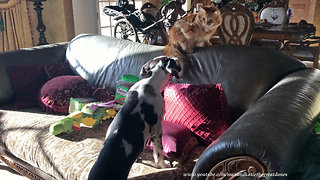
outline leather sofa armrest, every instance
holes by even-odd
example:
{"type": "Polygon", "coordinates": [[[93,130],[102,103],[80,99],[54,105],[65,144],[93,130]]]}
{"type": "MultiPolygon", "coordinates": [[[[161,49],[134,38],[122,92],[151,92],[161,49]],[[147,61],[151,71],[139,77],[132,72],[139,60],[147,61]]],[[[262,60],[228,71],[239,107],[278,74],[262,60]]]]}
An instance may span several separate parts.
{"type": "Polygon", "coordinates": [[[253,175],[259,175],[259,173],[273,173],[265,179],[273,178],[286,179],[286,176],[297,162],[298,157],[306,143],[313,129],[317,117],[320,111],[320,75],[320,71],[316,69],[306,69],[291,74],[282,79],[253,105],[222,135],[203,152],[196,164],[192,174],[192,179],[204,179],[208,176],[216,176],[223,175],[232,176],[236,173],[255,173],[253,175]],[[218,172],[221,174],[213,174],[218,172]]]}

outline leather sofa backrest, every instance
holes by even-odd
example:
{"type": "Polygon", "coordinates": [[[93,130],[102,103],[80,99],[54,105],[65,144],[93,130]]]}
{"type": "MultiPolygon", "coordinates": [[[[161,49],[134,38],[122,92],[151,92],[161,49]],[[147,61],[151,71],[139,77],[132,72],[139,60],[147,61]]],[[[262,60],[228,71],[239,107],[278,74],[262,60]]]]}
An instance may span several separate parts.
{"type": "Polygon", "coordinates": [[[272,49],[252,46],[246,46],[226,45],[224,46],[218,46],[202,48],[189,56],[190,61],[189,61],[185,71],[184,82],[200,84],[205,83],[221,83],[224,89],[229,107],[232,121],[234,121],[264,94],[285,76],[293,72],[306,68],[304,64],[297,60],[278,51],[272,49]]]}
{"type": "Polygon", "coordinates": [[[129,74],[138,75],[142,66],[147,62],[157,56],[162,55],[163,47],[146,45],[146,44],[137,43],[125,40],[121,40],[106,36],[85,34],[81,34],[73,39],[69,44],[66,53],[67,59],[76,72],[87,80],[91,86],[100,87],[105,87],[111,90],[115,90],[117,80],[120,80],[123,74],[129,74]]]}
{"type": "MultiPolygon", "coordinates": [[[[295,59],[275,50],[250,46],[229,46],[216,46],[197,49],[194,54],[189,54],[189,59],[186,63],[185,73],[181,82],[197,84],[210,83],[221,83],[225,91],[233,122],[260,97],[285,76],[293,72],[305,68],[304,64],[295,59]]],[[[141,44],[133,42],[116,39],[110,37],[95,35],[79,35],[69,44],[66,55],[69,62],[80,75],[87,79],[92,86],[105,87],[115,91],[116,81],[120,79],[123,74],[131,74],[138,75],[143,64],[157,56],[162,55],[163,47],[141,44]]]]}
{"type": "Polygon", "coordinates": [[[19,50],[8,51],[0,53],[0,105],[5,103],[9,101],[13,97],[14,91],[11,85],[8,75],[7,71],[7,67],[12,66],[16,66],[30,64],[54,64],[58,62],[65,61],[65,52],[68,42],[63,42],[65,43],[60,43],[41,46],[36,47],[19,49],[19,50]]]}

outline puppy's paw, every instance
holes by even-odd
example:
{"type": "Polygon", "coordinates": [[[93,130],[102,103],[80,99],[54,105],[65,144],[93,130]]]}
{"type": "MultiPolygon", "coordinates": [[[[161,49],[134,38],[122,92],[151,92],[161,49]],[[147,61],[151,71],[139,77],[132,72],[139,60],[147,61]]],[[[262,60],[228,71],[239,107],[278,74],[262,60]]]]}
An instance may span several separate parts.
{"type": "Polygon", "coordinates": [[[157,169],[162,169],[171,167],[170,166],[170,164],[167,164],[163,161],[159,161],[159,162],[155,164],[157,169]]]}

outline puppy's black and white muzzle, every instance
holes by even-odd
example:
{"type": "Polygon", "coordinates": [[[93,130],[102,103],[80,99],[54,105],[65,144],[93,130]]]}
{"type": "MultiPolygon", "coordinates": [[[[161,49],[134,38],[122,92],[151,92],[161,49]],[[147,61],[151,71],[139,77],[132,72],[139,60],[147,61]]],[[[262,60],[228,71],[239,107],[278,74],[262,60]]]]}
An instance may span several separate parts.
{"type": "Polygon", "coordinates": [[[179,73],[181,70],[181,68],[179,64],[177,59],[168,57],[166,56],[160,56],[151,60],[145,64],[142,68],[140,72],[140,75],[145,78],[147,78],[151,76],[152,74],[152,69],[156,67],[156,66],[161,60],[161,68],[167,73],[169,73],[171,78],[174,77],[177,79],[181,79],[179,73]]]}

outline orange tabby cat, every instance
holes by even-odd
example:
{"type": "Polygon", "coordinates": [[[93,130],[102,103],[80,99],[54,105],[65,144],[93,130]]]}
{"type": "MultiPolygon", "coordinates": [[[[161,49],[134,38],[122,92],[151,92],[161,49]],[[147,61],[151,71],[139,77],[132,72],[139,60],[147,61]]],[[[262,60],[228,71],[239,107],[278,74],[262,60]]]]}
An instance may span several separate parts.
{"type": "Polygon", "coordinates": [[[184,62],[183,62],[186,58],[185,53],[192,53],[196,47],[200,47],[207,46],[211,45],[210,39],[222,22],[222,17],[220,12],[218,8],[213,5],[201,7],[199,12],[197,13],[190,14],[180,20],[176,21],[174,25],[171,28],[169,32],[169,42],[164,49],[164,53],[166,56],[179,58],[180,64],[182,67],[184,62]]]}

